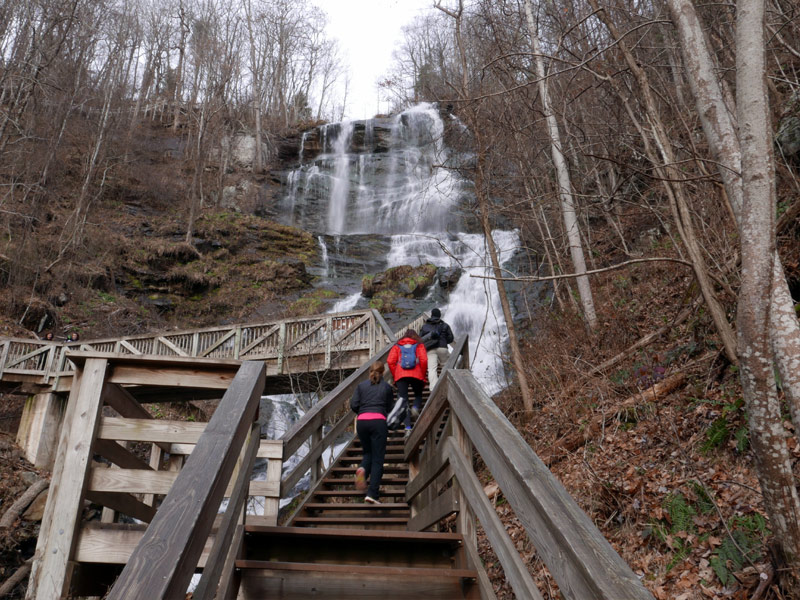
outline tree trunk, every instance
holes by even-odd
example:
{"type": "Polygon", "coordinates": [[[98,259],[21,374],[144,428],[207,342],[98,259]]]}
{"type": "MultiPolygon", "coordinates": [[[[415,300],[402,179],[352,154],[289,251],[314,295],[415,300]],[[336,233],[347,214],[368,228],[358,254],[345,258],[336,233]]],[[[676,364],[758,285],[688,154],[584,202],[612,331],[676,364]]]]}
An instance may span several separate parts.
{"type": "Polygon", "coordinates": [[[770,524],[787,566],[789,597],[798,597],[800,576],[800,504],[792,471],[792,458],[787,445],[774,376],[769,330],[770,299],[775,250],[774,218],[776,197],[771,123],[767,99],[766,66],[766,49],[764,33],[764,0],[739,0],[737,7],[736,45],[737,51],[736,93],[742,161],[741,165],[743,199],[741,219],[741,243],[742,273],[739,300],[738,326],[741,363],[741,377],[757,471],[770,524]]]}
{"type": "Polygon", "coordinates": [[[574,204],[571,183],[567,166],[563,155],[560,134],[557,121],[551,108],[543,58],[541,54],[536,24],[533,17],[530,0],[526,0],[525,8],[532,49],[534,56],[540,97],[546,120],[550,142],[552,159],[556,171],[563,218],[574,269],[579,275],[576,281],[586,322],[591,331],[597,327],[597,319],[590,286],[588,278],[585,274],[586,266],[574,204]]]}
{"type": "MultiPolygon", "coordinates": [[[[724,187],[739,227],[742,208],[742,182],[739,172],[741,165],[741,147],[737,136],[735,119],[727,102],[725,92],[716,73],[716,67],[700,21],[691,0],[668,0],[668,6],[679,36],[687,75],[710,151],[717,164],[724,187]]],[[[783,388],[789,403],[796,433],[800,440],[800,328],[781,262],[776,252],[773,259],[770,312],[770,337],[783,388]]]]}
{"type": "MultiPolygon", "coordinates": [[[[665,190],[671,202],[676,221],[693,265],[694,272],[728,359],[735,365],[738,361],[736,351],[736,337],[716,296],[710,282],[702,252],[696,238],[687,203],[680,186],[673,183],[682,179],[681,172],[674,167],[675,163],[670,140],[657,109],[646,73],[636,61],[616,27],[604,10],[600,9],[597,0],[589,0],[590,5],[597,13],[598,17],[606,26],[611,36],[616,42],[636,80],[656,144],[661,155],[661,166],[656,159],[654,166],[664,185],[665,190]]],[[[647,144],[647,136],[643,133],[643,141],[647,144]]],[[[650,156],[651,163],[656,157],[650,156]]]]}

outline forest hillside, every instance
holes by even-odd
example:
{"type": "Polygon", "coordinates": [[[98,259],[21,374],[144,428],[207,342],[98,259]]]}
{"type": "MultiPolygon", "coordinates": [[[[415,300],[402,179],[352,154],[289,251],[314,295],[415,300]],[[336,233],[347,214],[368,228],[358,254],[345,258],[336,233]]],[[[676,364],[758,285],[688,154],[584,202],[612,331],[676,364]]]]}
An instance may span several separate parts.
{"type": "MultiPolygon", "coordinates": [[[[800,330],[796,314],[800,293],[800,12],[787,0],[704,5],[687,0],[659,0],[649,3],[506,0],[441,0],[410,24],[380,87],[398,111],[422,101],[434,103],[448,123],[446,142],[466,156],[458,174],[473,184],[468,210],[487,237],[502,224],[518,230],[523,249],[513,270],[502,268],[489,242],[490,263],[509,334],[503,360],[511,383],[493,399],[657,599],[797,598],[800,587],[800,445],[800,330]],[[543,296],[525,305],[507,291],[543,285],[543,296]]],[[[325,30],[324,15],[305,0],[122,2],[114,0],[40,0],[0,5],[0,334],[18,337],[100,337],[325,312],[334,293],[313,287],[319,249],[313,233],[273,221],[285,171],[293,166],[304,131],[341,118],[345,101],[332,93],[345,68],[325,30]]],[[[0,395],[0,462],[3,466],[0,514],[27,489],[35,471],[12,444],[24,397],[0,395]]],[[[37,521],[31,516],[0,532],[0,582],[22,572],[35,544],[37,521]]],[[[485,487],[546,598],[559,598],[557,589],[501,493],[487,478],[485,487]]],[[[483,552],[499,598],[513,598],[495,559],[483,552]]],[[[24,574],[8,592],[20,597],[24,574]]]]}

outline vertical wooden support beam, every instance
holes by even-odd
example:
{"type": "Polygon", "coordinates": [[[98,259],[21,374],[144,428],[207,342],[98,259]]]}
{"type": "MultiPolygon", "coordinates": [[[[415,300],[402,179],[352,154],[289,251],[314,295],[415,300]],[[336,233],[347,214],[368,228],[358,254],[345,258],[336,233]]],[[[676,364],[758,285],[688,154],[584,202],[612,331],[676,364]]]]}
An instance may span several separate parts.
{"type": "MultiPolygon", "coordinates": [[[[322,454],[314,462],[310,471],[310,482],[311,487],[314,487],[321,477],[324,472],[324,464],[322,454]]],[[[311,436],[310,448],[316,448],[321,442],[323,435],[323,426],[321,423],[318,428],[315,429],[311,436]]]]}
{"type": "Polygon", "coordinates": [[[11,343],[11,340],[5,340],[2,345],[2,355],[0,358],[0,377],[2,377],[4,371],[8,356],[11,343]]]}
{"type": "Polygon", "coordinates": [[[286,348],[286,323],[281,321],[279,328],[278,344],[277,367],[277,374],[281,374],[283,372],[285,348],[286,348]]]}
{"type": "MultiPolygon", "coordinates": [[[[333,340],[334,334],[332,321],[332,317],[328,317],[326,320],[326,338],[325,361],[325,368],[328,369],[331,367],[331,357],[333,340]]],[[[371,352],[372,355],[375,352],[371,352]]]]}
{"type": "MultiPolygon", "coordinates": [[[[477,549],[477,533],[475,521],[475,515],[470,506],[468,501],[456,479],[454,485],[456,496],[460,509],[456,523],[457,531],[463,535],[465,544],[470,544],[472,547],[477,549]]],[[[472,466],[473,447],[466,432],[461,424],[455,414],[451,413],[450,418],[452,426],[452,438],[455,444],[463,455],[468,465],[472,466]]]]}
{"type": "Polygon", "coordinates": [[[235,330],[234,337],[234,358],[238,360],[240,358],[240,354],[242,343],[242,326],[237,326],[235,330]]]}
{"type": "MultiPolygon", "coordinates": [[[[160,470],[161,464],[163,459],[164,453],[163,449],[157,444],[153,443],[151,446],[151,451],[149,461],[149,466],[156,471],[160,470]]],[[[142,501],[149,506],[154,506],[155,498],[155,494],[145,494],[142,501]]]]}
{"type": "Polygon", "coordinates": [[[25,458],[38,467],[48,469],[52,468],[56,453],[59,436],[63,421],[66,403],[62,397],[53,393],[42,393],[28,398],[24,407],[16,438],[17,443],[23,450],[25,458]]]}
{"type": "MultiPolygon", "coordinates": [[[[277,496],[273,497],[265,497],[264,512],[263,518],[265,522],[264,524],[273,526],[277,525],[278,516],[280,501],[280,492],[278,491],[277,496]]],[[[282,473],[283,458],[275,459],[270,458],[267,467],[267,481],[277,483],[279,490],[282,473]]]]}
{"type": "Polygon", "coordinates": [[[76,370],[75,378],[68,403],[68,408],[58,449],[51,487],[41,527],[26,597],[30,600],[59,598],[67,593],[69,584],[68,569],[75,543],[77,527],[82,507],[82,501],[86,486],[93,442],[95,437],[102,405],[101,397],[107,366],[106,359],[87,359],[83,368],[76,370]]]}

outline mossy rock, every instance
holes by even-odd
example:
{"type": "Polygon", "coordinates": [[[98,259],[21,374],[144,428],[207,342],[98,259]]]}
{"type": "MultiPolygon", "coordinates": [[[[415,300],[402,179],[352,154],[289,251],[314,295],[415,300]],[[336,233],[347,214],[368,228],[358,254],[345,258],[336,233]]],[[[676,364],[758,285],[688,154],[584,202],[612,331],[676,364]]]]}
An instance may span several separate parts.
{"type": "Polygon", "coordinates": [[[399,295],[392,291],[381,291],[373,296],[369,303],[369,307],[377,310],[381,313],[387,313],[396,312],[397,308],[394,303],[399,295]]]}
{"type": "Polygon", "coordinates": [[[415,267],[404,265],[394,267],[377,274],[364,276],[362,280],[362,294],[369,298],[374,298],[381,292],[390,290],[397,295],[410,298],[423,296],[434,281],[437,270],[433,264],[425,264],[415,267]]]}

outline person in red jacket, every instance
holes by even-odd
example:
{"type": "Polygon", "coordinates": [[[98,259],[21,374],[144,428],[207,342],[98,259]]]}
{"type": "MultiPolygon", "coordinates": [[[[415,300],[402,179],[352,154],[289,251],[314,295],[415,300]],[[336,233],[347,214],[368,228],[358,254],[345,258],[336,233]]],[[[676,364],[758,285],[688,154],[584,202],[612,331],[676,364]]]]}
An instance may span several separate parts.
{"type": "Polygon", "coordinates": [[[422,394],[426,378],[428,358],[424,343],[415,330],[409,328],[403,336],[391,349],[387,359],[387,363],[397,386],[398,398],[404,398],[408,407],[409,387],[413,390],[415,398],[411,411],[406,410],[405,423],[405,428],[407,432],[411,430],[411,416],[417,417],[422,406],[422,394]],[[410,359],[412,351],[415,360],[410,359]]]}

